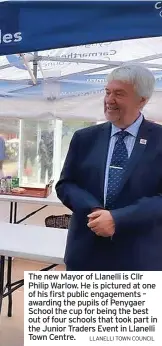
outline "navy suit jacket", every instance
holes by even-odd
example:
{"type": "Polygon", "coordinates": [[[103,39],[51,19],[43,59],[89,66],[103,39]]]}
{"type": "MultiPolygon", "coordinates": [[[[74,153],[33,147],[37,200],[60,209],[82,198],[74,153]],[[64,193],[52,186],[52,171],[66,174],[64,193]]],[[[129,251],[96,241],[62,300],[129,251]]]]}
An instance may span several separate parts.
{"type": "Polygon", "coordinates": [[[162,270],[162,126],[149,122],[144,119],[140,127],[136,140],[126,171],[125,171],[116,202],[116,208],[111,213],[115,222],[115,234],[112,239],[98,236],[93,233],[87,226],[87,215],[96,207],[104,208],[104,184],[106,163],[111,130],[111,124],[107,122],[103,124],[94,126],[77,131],[73,136],[65,162],[60,178],[56,186],[57,195],[64,205],[73,212],[69,228],[65,256],[65,263],[70,270],[93,271],[112,270],[116,271],[123,270],[138,271],[143,270],[162,270]],[[148,143],[142,144],[139,139],[145,139],[148,143]]]}

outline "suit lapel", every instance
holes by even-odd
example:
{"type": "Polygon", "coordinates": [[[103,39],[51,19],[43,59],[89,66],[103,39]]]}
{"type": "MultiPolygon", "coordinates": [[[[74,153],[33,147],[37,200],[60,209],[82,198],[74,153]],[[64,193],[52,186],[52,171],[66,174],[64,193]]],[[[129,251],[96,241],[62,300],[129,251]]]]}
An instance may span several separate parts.
{"type": "Polygon", "coordinates": [[[105,123],[101,131],[100,132],[97,143],[96,144],[96,151],[95,149],[96,157],[96,161],[98,161],[99,173],[99,179],[98,183],[100,198],[100,199],[104,204],[104,191],[105,173],[106,165],[108,152],[108,148],[110,139],[111,131],[111,124],[112,123],[109,122],[105,123]]]}
{"type": "MultiPolygon", "coordinates": [[[[149,122],[144,119],[140,127],[135,143],[131,156],[130,156],[126,170],[123,176],[119,190],[119,194],[127,181],[128,180],[139,161],[142,157],[147,151],[147,149],[151,140],[151,136],[152,127],[151,127],[149,122]]],[[[150,156],[150,152],[149,150],[149,154],[150,156]]]]}

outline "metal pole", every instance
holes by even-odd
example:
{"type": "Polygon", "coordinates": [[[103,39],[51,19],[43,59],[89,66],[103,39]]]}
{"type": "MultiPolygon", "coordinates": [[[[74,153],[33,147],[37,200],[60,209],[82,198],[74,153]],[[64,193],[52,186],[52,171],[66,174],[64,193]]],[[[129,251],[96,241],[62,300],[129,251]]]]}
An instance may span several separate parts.
{"type": "Polygon", "coordinates": [[[38,67],[38,59],[37,61],[38,56],[38,52],[34,52],[33,67],[33,74],[35,78],[36,82],[37,81],[37,77],[38,67]]]}

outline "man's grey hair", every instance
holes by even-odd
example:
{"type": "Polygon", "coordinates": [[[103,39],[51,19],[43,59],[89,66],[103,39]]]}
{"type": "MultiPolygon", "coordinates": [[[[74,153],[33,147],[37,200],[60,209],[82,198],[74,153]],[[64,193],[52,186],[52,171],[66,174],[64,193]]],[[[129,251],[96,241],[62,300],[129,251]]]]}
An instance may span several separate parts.
{"type": "Polygon", "coordinates": [[[109,82],[113,80],[116,80],[126,82],[133,84],[136,91],[138,95],[142,97],[147,97],[145,98],[150,99],[153,93],[155,84],[155,78],[152,72],[148,69],[140,64],[135,64],[131,63],[129,64],[123,64],[123,65],[119,67],[114,69],[108,76],[107,81],[109,82]]]}

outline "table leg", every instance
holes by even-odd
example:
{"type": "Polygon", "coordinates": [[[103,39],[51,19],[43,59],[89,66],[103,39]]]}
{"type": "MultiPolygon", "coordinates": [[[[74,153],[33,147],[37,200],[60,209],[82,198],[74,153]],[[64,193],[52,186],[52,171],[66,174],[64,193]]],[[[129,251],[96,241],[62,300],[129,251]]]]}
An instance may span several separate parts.
{"type": "Polygon", "coordinates": [[[12,274],[11,276],[12,272],[12,257],[8,257],[8,263],[7,278],[7,288],[9,293],[8,296],[8,317],[12,317],[12,292],[10,292],[11,290],[11,278],[12,274]]]}
{"type": "Polygon", "coordinates": [[[4,282],[4,268],[5,260],[5,256],[1,256],[0,259],[0,313],[1,315],[2,303],[3,298],[4,282]]]}
{"type": "Polygon", "coordinates": [[[14,202],[14,219],[13,223],[16,224],[17,222],[17,202],[14,202]]]}
{"type": "Polygon", "coordinates": [[[13,202],[10,202],[10,221],[8,222],[12,223],[13,215],[13,202]]]}
{"type": "MultiPolygon", "coordinates": [[[[6,286],[9,293],[8,296],[8,317],[11,317],[12,315],[12,295],[11,288],[12,266],[12,257],[8,257],[8,261],[7,276],[7,284],[6,286]]],[[[15,203],[11,202],[10,207],[10,223],[14,222],[13,221],[13,212],[14,214],[14,220],[16,219],[17,213],[17,202],[16,205],[16,209],[15,207],[15,203]]]]}

